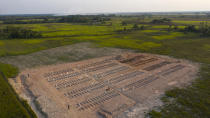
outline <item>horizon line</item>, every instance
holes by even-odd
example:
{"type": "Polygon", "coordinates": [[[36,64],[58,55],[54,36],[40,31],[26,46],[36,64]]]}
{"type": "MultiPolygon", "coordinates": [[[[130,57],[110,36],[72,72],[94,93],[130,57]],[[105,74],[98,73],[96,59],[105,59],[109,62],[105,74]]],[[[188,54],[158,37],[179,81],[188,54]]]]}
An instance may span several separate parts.
{"type": "Polygon", "coordinates": [[[1,14],[0,12],[0,16],[9,15],[95,15],[106,14],[110,15],[108,14],[126,14],[131,13],[129,14],[136,13],[202,13],[206,12],[206,13],[210,12],[210,10],[206,10],[198,11],[199,10],[195,11],[186,11],[188,10],[184,11],[185,10],[181,11],[148,11],[140,12],[142,11],[138,12],[139,11],[133,12],[97,12],[93,13],[95,12],[91,13],[92,12],[88,13],[15,13],[1,14]]]}

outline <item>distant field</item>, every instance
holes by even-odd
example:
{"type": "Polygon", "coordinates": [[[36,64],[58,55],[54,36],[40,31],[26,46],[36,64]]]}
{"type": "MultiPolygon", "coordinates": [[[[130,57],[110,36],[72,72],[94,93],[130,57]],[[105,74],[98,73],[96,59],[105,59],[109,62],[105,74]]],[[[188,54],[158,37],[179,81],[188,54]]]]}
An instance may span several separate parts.
{"type": "MultiPolygon", "coordinates": [[[[186,35],[182,33],[176,32],[168,32],[167,30],[169,26],[167,25],[156,25],[151,27],[147,25],[145,30],[135,31],[124,33],[117,33],[116,30],[123,30],[126,26],[126,29],[132,29],[132,24],[125,26],[121,25],[121,19],[114,19],[112,25],[110,26],[106,24],[101,26],[99,25],[82,25],[78,24],[60,23],[55,23],[33,24],[22,24],[8,25],[13,26],[29,28],[35,31],[41,31],[44,37],[45,38],[29,40],[25,39],[9,40],[0,40],[0,56],[14,55],[25,54],[35,52],[37,51],[55,47],[72,44],[80,42],[93,42],[102,46],[126,48],[138,49],[146,51],[152,48],[159,47],[163,44],[161,44],[160,40],[163,40],[181,38],[190,38],[190,35],[186,35]]],[[[178,26],[181,28],[183,26],[178,26]]],[[[3,25],[4,27],[7,25],[3,25]]]]}
{"type": "Polygon", "coordinates": [[[20,21],[28,22],[35,21],[43,21],[43,19],[29,19],[27,20],[17,20],[20,21]]]}
{"type": "Polygon", "coordinates": [[[180,20],[176,20],[172,22],[179,24],[193,25],[198,25],[202,22],[208,22],[206,23],[210,24],[210,21],[204,21],[206,20],[202,21],[203,20],[199,21],[194,21],[180,20]]]}

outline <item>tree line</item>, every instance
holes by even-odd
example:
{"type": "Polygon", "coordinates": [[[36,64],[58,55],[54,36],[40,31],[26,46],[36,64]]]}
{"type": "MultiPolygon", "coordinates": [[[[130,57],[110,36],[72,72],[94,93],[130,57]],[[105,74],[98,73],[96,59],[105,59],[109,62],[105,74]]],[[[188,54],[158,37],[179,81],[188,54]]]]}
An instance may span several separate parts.
{"type": "MultiPolygon", "coordinates": [[[[185,29],[180,29],[176,26],[175,25],[173,29],[175,30],[187,33],[188,32],[200,33],[202,37],[203,36],[210,36],[210,27],[207,22],[201,22],[196,28],[196,25],[188,25],[183,28],[185,29]]],[[[172,28],[172,26],[169,26],[169,30],[171,30],[172,28]]]]}
{"type": "Polygon", "coordinates": [[[0,38],[1,40],[6,39],[18,39],[22,38],[26,39],[35,38],[41,38],[42,36],[41,32],[33,31],[32,30],[19,27],[13,27],[10,26],[0,29],[0,38]]]}
{"type": "Polygon", "coordinates": [[[103,23],[107,21],[110,21],[111,19],[109,15],[70,15],[68,16],[47,16],[31,17],[11,17],[13,16],[7,17],[0,17],[0,20],[3,21],[4,24],[30,24],[47,23],[103,23]]]}

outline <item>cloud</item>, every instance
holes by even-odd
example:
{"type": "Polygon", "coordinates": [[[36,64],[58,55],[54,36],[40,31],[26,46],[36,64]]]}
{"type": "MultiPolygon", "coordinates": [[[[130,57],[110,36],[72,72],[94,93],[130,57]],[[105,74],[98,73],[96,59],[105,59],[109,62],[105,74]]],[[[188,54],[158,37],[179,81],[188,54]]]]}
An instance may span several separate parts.
{"type": "Polygon", "coordinates": [[[89,13],[108,12],[135,12],[156,11],[195,11],[200,10],[198,11],[210,10],[210,1],[208,0],[1,0],[0,3],[0,14],[15,14],[20,13],[18,14],[37,13],[89,13]]]}

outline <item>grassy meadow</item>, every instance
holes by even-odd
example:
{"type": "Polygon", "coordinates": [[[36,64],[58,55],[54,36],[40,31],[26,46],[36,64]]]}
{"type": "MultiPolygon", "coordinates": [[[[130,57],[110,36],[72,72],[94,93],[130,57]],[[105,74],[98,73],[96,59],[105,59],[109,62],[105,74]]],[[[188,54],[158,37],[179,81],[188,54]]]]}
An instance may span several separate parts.
{"type": "Polygon", "coordinates": [[[44,38],[38,39],[22,39],[4,40],[0,40],[0,56],[8,56],[15,55],[26,54],[50,48],[81,42],[93,42],[101,46],[105,46],[125,48],[148,50],[154,47],[160,47],[161,45],[160,40],[166,40],[175,39],[180,37],[184,37],[185,34],[180,32],[168,32],[167,30],[169,26],[165,25],[145,26],[146,28],[145,30],[141,30],[129,32],[121,33],[115,31],[122,30],[126,27],[126,29],[132,29],[132,24],[128,24],[127,26],[123,26],[121,24],[122,19],[113,19],[112,24],[113,25],[109,25],[109,23],[102,25],[83,25],[79,24],[61,23],[54,23],[32,24],[22,24],[2,25],[2,27],[11,26],[21,27],[28,28],[33,29],[31,30],[42,32],[44,38]]]}
{"type": "MultiPolygon", "coordinates": [[[[152,111],[147,115],[152,118],[208,118],[210,115],[210,93],[209,89],[210,83],[210,37],[202,37],[197,33],[187,33],[176,31],[169,31],[169,25],[159,24],[161,25],[145,24],[139,24],[137,25],[146,27],[142,30],[131,30],[127,32],[117,32],[124,29],[132,29],[133,25],[132,23],[122,26],[121,22],[124,20],[138,20],[138,18],[127,18],[115,17],[111,20],[101,25],[80,24],[72,23],[52,23],[30,24],[0,24],[1,27],[12,26],[22,27],[31,29],[35,31],[39,31],[43,34],[43,38],[33,39],[22,39],[0,40],[0,57],[22,55],[31,53],[56,47],[83,42],[90,42],[94,44],[98,47],[105,47],[126,48],[135,50],[141,52],[153,53],[157,54],[168,55],[173,57],[186,59],[203,64],[198,78],[193,84],[193,85],[184,89],[180,89],[176,88],[166,92],[166,95],[162,99],[165,105],[157,110],[152,111]]],[[[14,94],[9,85],[0,75],[0,95],[6,97],[0,97],[0,112],[4,112],[6,114],[0,114],[0,117],[8,116],[6,118],[13,118],[12,114],[7,114],[10,110],[14,110],[15,115],[21,118],[27,118],[33,116],[31,112],[25,108],[14,94]],[[3,91],[9,91],[6,95],[3,91]]],[[[202,20],[203,19],[194,21],[193,18],[191,21],[179,20],[176,19],[172,22],[177,24],[178,28],[183,29],[185,25],[199,25],[202,20]]],[[[15,68],[9,67],[8,70],[2,70],[6,68],[0,65],[0,70],[10,75],[10,73],[17,73],[15,68]]],[[[5,76],[8,77],[16,76],[15,74],[11,74],[11,76],[5,76]]],[[[151,19],[144,19],[144,21],[151,21],[151,19]]]]}
{"type": "Polygon", "coordinates": [[[27,102],[19,98],[17,94],[14,91],[10,85],[9,85],[7,80],[4,79],[14,77],[18,74],[18,70],[17,68],[7,64],[4,64],[0,63],[0,97],[0,118],[36,118],[36,116],[35,114],[27,103],[27,102]]]}

